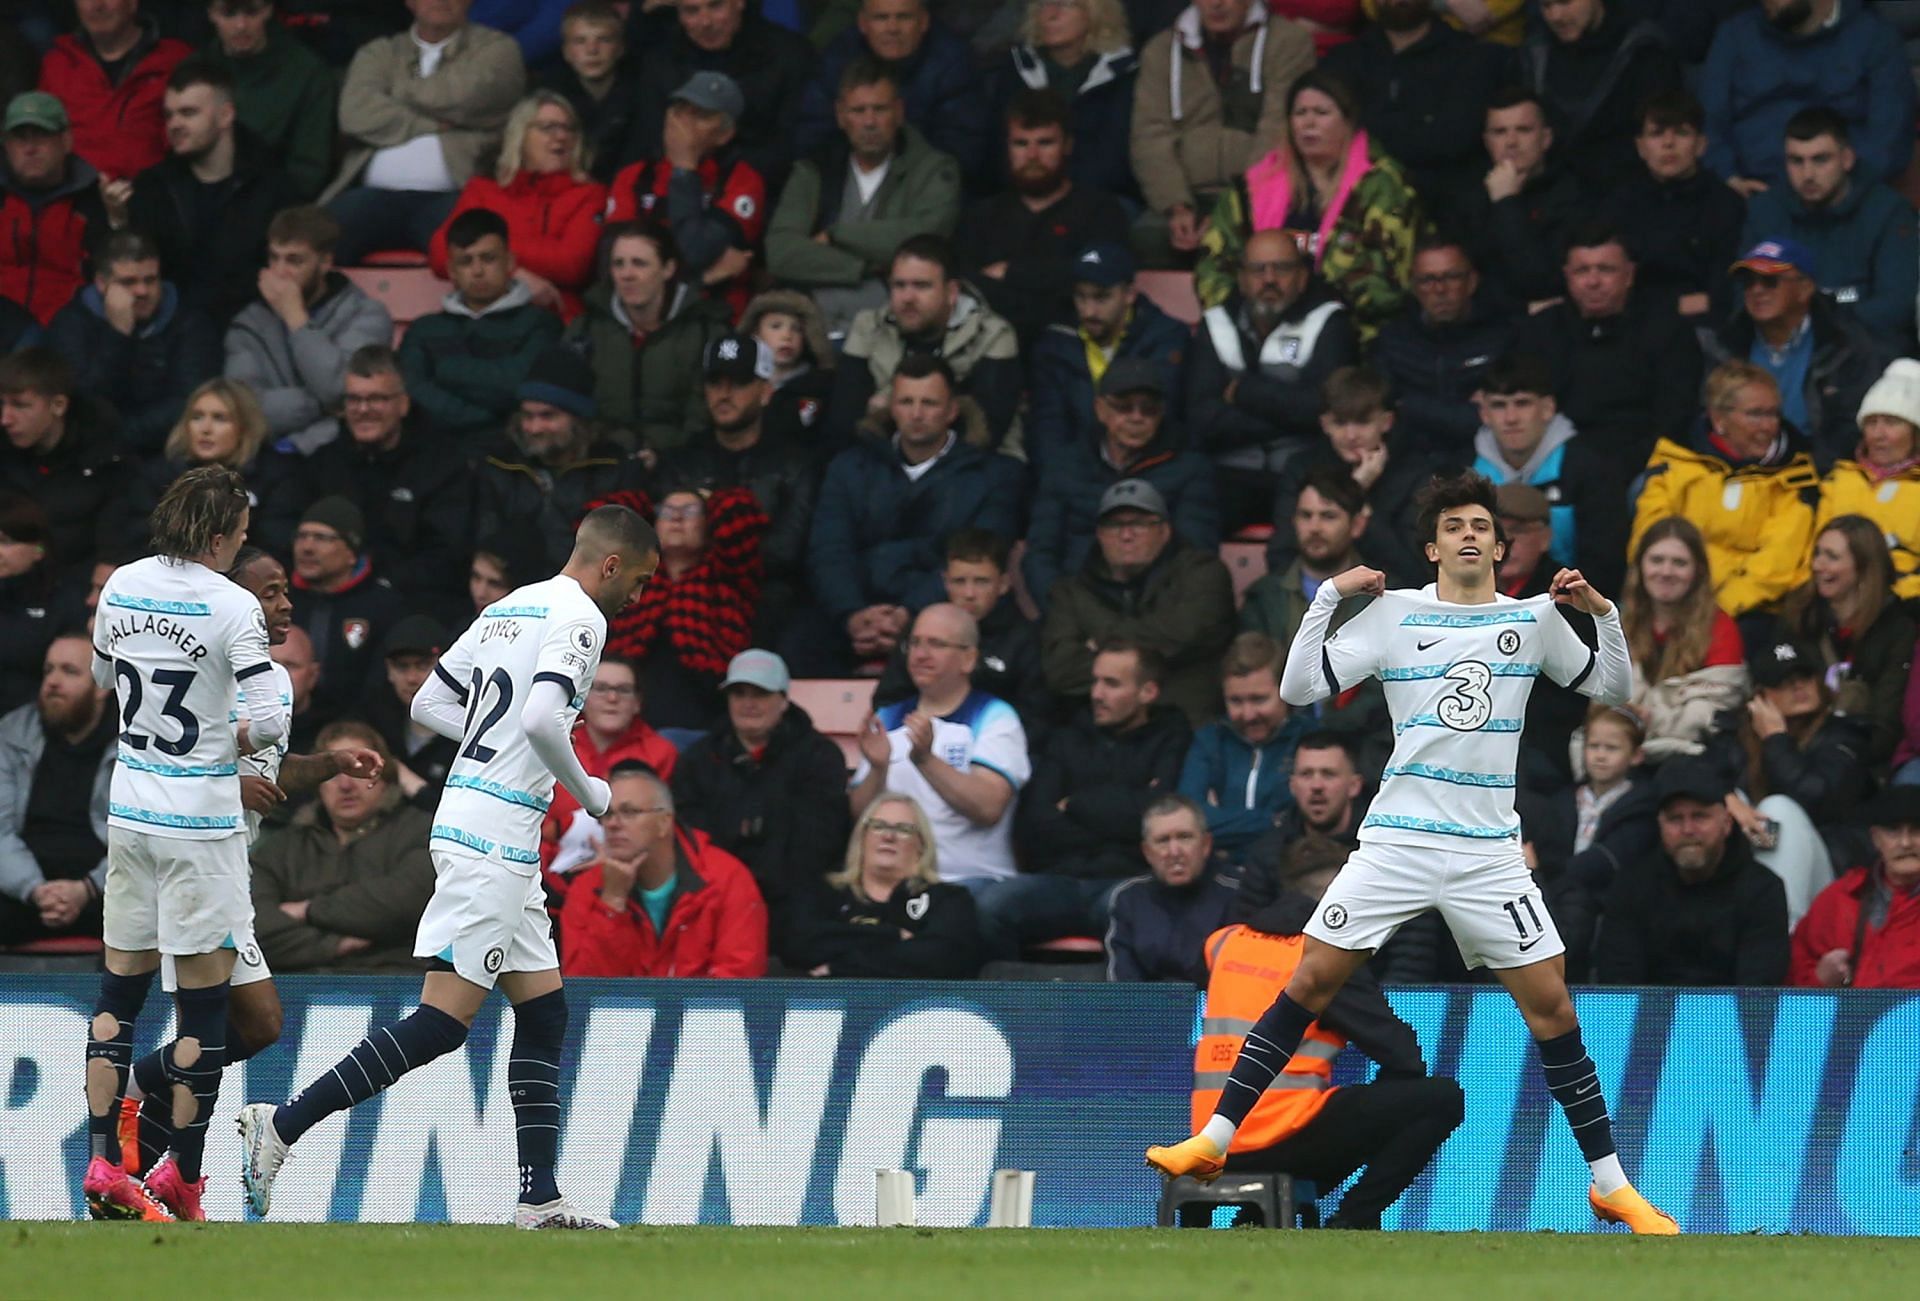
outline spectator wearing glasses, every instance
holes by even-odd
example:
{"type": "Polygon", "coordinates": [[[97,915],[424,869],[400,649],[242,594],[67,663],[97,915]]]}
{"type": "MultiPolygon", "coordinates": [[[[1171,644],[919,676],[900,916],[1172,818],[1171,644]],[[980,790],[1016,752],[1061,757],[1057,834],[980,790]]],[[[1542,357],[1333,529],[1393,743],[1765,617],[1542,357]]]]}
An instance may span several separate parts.
{"type": "Polygon", "coordinates": [[[1732,267],[1739,290],[1740,308],[1714,332],[1701,331],[1701,343],[1710,363],[1740,359],[1765,369],[1779,386],[1779,419],[1805,436],[1816,464],[1823,470],[1853,451],[1857,440],[1857,411],[1866,393],[1891,358],[1848,310],[1834,306],[1819,294],[1812,253],[1791,239],[1770,238],[1753,245],[1732,267]]]}
{"type": "Polygon", "coordinates": [[[870,714],[859,731],[860,763],[853,777],[851,800],[855,815],[864,814],[887,790],[911,794],[927,812],[948,876],[980,894],[1016,873],[1011,836],[1015,799],[1031,775],[1027,738],[1012,706],[975,688],[969,679],[978,655],[979,637],[974,618],[955,605],[930,604],[915,620],[908,642],[908,668],[917,694],[870,714]]]}
{"type": "Polygon", "coordinates": [[[465,184],[449,215],[434,234],[428,249],[433,272],[443,277],[449,274],[449,234],[462,214],[476,208],[498,213],[505,219],[516,279],[528,288],[533,304],[571,321],[581,310],[580,292],[590,283],[608,189],[589,175],[580,118],[570,102],[558,92],[540,90],[519,101],[506,120],[502,145],[492,175],[475,175],[465,184]]]}
{"type": "Polygon", "coordinates": [[[1799,987],[1920,989],[1920,789],[1897,785],[1886,790],[1868,810],[1873,860],[1845,873],[1820,893],[1793,932],[1789,981],[1799,987]]]}
{"type": "Polygon", "coordinates": [[[610,775],[611,805],[599,823],[602,839],[596,856],[568,890],[562,918],[561,970],[566,976],[712,978],[751,978],[766,975],[768,937],[766,908],[747,868],[737,858],[714,845],[703,832],[680,826],[667,782],[639,763],[619,765],[610,775]]]}
{"type": "Polygon", "coordinates": [[[1384,324],[1374,342],[1370,364],[1385,378],[1402,426],[1421,440],[1425,450],[1460,468],[1469,463],[1481,416],[1475,397],[1491,364],[1509,351],[1515,333],[1512,319],[1491,301],[1465,243],[1455,235],[1429,234],[1416,246],[1412,264],[1410,300],[1398,315],[1384,324]]]}
{"type": "MultiPolygon", "coordinates": [[[[639,763],[670,781],[679,759],[676,747],[652,728],[642,716],[644,703],[638,668],[631,660],[609,655],[599,663],[572,736],[574,751],[586,773],[604,779],[619,765],[639,763]]],[[[592,818],[582,815],[578,801],[557,785],[542,828],[543,849],[550,872],[565,877],[591,860],[595,834],[592,818]]]]}
{"type": "Polygon", "coordinates": [[[792,965],[815,977],[861,977],[887,979],[964,979],[975,975],[984,957],[973,897],[966,888],[940,881],[934,831],[925,812],[912,797],[884,791],[859,819],[847,844],[844,867],[798,900],[796,915],[782,951],[792,965]]]}

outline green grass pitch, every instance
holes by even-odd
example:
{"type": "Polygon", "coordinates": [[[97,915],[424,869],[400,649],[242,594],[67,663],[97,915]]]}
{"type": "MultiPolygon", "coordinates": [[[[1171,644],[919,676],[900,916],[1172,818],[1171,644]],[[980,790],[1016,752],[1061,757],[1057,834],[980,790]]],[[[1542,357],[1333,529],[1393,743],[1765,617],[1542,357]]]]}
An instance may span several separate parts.
{"type": "Polygon", "coordinates": [[[1383,1298],[1397,1301],[1685,1298],[1908,1296],[1920,1271],[1920,1240],[1745,1236],[1634,1240],[1622,1234],[1438,1235],[1262,1231],[633,1228],[610,1234],[519,1234],[510,1229],[463,1226],[14,1224],[0,1224],[0,1297],[19,1298],[91,1296],[171,1296],[192,1298],[449,1297],[467,1301],[643,1296],[663,1298],[986,1299],[1245,1297],[1383,1298]]]}

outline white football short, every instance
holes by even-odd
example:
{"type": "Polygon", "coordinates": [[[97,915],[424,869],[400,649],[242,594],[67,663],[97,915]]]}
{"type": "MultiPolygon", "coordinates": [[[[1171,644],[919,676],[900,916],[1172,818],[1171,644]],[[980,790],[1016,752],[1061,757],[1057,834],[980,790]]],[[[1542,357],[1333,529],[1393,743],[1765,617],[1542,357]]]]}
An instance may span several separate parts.
{"type": "MultiPolygon", "coordinates": [[[[272,979],[272,974],[254,934],[252,919],[250,917],[244,934],[236,933],[232,938],[235,960],[229,982],[232,987],[240,987],[272,979]]],[[[174,993],[178,990],[176,962],[172,955],[162,954],[160,973],[163,992],[174,993]]]]}
{"type": "Polygon", "coordinates": [[[1453,851],[1423,846],[1363,843],[1348,860],[1326,892],[1304,933],[1331,946],[1369,952],[1382,947],[1402,924],[1431,909],[1439,910],[1468,968],[1508,969],[1529,965],[1563,953],[1565,948],[1537,883],[1516,846],[1502,841],[1498,849],[1476,848],[1453,851]]]}
{"type": "Polygon", "coordinates": [[[431,849],[437,884],[418,927],[414,956],[450,962],[458,976],[490,990],[501,973],[553,970],[559,966],[539,871],[523,872],[494,858],[449,848],[436,840],[431,849]]]}
{"type": "Polygon", "coordinates": [[[110,825],[103,909],[103,939],[108,947],[131,952],[158,950],[164,955],[184,956],[209,953],[252,936],[253,912],[247,836],[242,831],[214,840],[165,838],[110,825]]]}

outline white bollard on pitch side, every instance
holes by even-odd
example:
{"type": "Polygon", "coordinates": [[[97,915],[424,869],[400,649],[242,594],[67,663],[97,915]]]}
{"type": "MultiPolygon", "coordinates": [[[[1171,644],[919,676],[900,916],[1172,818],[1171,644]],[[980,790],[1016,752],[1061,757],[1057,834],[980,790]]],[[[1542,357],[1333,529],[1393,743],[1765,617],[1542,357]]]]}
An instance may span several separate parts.
{"type": "Polygon", "coordinates": [[[1019,1228],[1031,1227],[1035,1172],[1001,1168],[993,1173],[988,1227],[1019,1228]]]}
{"type": "Polygon", "coordinates": [[[914,1226],[916,1222],[915,1181],[912,1171],[893,1169],[877,1169],[876,1174],[876,1225],[880,1227],[914,1226]]]}

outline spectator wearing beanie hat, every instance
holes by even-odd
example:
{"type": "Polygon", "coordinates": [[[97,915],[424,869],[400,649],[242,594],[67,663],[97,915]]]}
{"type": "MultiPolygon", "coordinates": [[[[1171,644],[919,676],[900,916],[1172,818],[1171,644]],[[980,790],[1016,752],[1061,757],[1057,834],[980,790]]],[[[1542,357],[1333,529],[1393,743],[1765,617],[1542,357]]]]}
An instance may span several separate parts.
{"type": "Polygon", "coordinates": [[[292,588],[293,620],[309,637],[320,675],[311,704],[314,724],[323,726],[352,712],[363,699],[383,638],[402,614],[403,602],[384,578],[374,575],[370,557],[364,552],[365,524],[360,508],[343,496],[322,497],[305,511],[294,536],[292,588]]]}
{"type": "Polygon", "coordinates": [[[1839,459],[1822,480],[1815,529],[1816,538],[1830,520],[1847,515],[1861,515],[1876,524],[1885,535],[1894,568],[1894,595],[1905,601],[1920,596],[1920,361],[1904,358],[1893,361],[1867,392],[1858,410],[1860,440],[1851,457],[1839,459]]]}
{"type": "Polygon", "coordinates": [[[578,353],[565,345],[552,347],[535,359],[527,375],[515,390],[518,403],[504,432],[480,465],[476,493],[477,537],[506,533],[538,544],[546,574],[566,563],[579,519],[599,498],[639,488],[645,471],[632,454],[603,435],[596,421],[595,378],[591,365],[578,353]]]}

